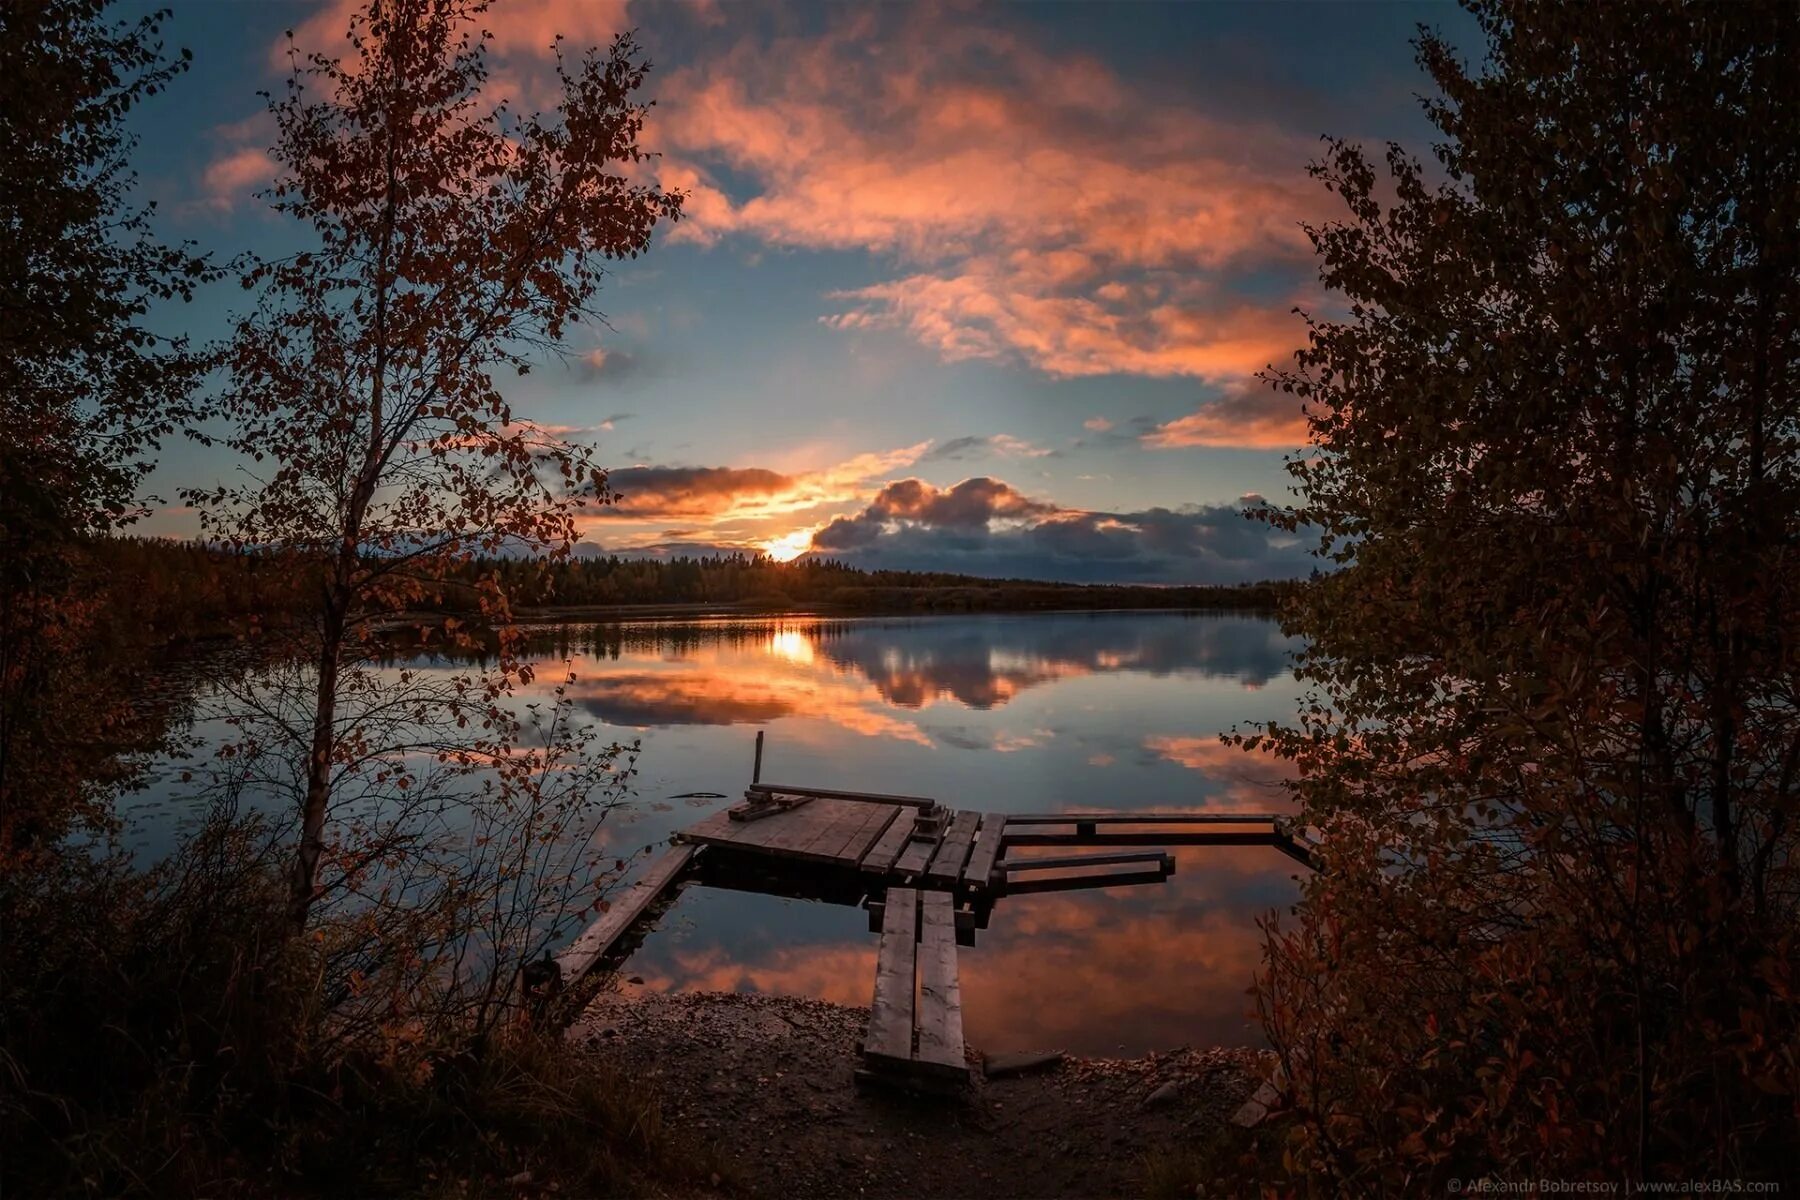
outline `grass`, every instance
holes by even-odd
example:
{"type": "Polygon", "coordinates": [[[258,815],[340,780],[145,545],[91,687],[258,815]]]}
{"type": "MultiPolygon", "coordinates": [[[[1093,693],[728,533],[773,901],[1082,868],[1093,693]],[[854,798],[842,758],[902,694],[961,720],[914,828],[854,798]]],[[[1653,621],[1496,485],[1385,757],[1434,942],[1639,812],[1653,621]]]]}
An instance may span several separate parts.
{"type": "Polygon", "coordinates": [[[167,869],[147,873],[73,854],[0,877],[0,1188],[4,1196],[517,1197],[524,1194],[587,1196],[703,1193],[728,1183],[715,1155],[690,1145],[664,1121],[657,1097],[641,1080],[550,1033],[514,1024],[472,1046],[453,1029],[423,1029],[419,1045],[396,1057],[376,1039],[347,1043],[320,997],[318,951],[286,933],[282,877],[240,857],[240,841],[228,832],[198,839],[167,869]]]}
{"type": "Polygon", "coordinates": [[[1286,1177],[1281,1167],[1283,1138],[1279,1126],[1267,1124],[1249,1130],[1230,1124],[1218,1127],[1200,1141],[1164,1146],[1146,1154],[1140,1164],[1141,1193],[1148,1200],[1193,1200],[1197,1197],[1232,1196],[1253,1192],[1254,1183],[1286,1177]]]}

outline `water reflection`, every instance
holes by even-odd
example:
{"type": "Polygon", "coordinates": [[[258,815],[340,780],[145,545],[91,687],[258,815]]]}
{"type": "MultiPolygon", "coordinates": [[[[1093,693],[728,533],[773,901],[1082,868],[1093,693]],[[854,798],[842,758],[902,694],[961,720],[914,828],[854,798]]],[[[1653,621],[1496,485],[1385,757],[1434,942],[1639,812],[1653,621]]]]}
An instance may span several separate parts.
{"type": "MultiPolygon", "coordinates": [[[[805,619],[654,623],[559,631],[546,637],[545,652],[574,660],[578,702],[620,736],[643,737],[643,792],[650,797],[706,789],[735,794],[749,772],[750,725],[767,729],[769,779],[937,795],[950,803],[1003,812],[1081,807],[1272,810],[1284,806],[1275,766],[1220,744],[1217,733],[1236,724],[1293,713],[1298,691],[1289,667],[1292,645],[1271,622],[1254,617],[1165,614],[1058,615],[843,621],[805,619]]],[[[1160,886],[1008,898],[961,962],[966,1028],[970,1043],[990,1051],[1052,1046],[1088,1053],[1129,1053],[1186,1043],[1253,1041],[1245,995],[1258,955],[1257,918],[1296,896],[1295,865],[1260,847],[1177,850],[1178,874],[1160,886]]],[[[857,908],[695,887],[629,962],[650,989],[750,990],[867,1004],[875,945],[857,908]]],[[[648,841],[699,818],[699,809],[651,815],[631,833],[648,841]]]]}
{"type": "MultiPolygon", "coordinates": [[[[609,740],[641,740],[635,821],[605,829],[607,849],[625,859],[732,800],[681,800],[695,791],[737,796],[749,776],[753,729],[767,731],[767,780],[936,796],[955,806],[1014,812],[1080,808],[1267,811],[1283,807],[1279,770],[1218,743],[1222,729],[1294,713],[1300,695],[1289,665],[1293,646],[1270,621],[1250,616],[1107,613],[849,620],[806,618],[649,621],[541,630],[532,643],[540,682],[520,703],[539,701],[572,669],[569,694],[609,740]]],[[[1270,848],[1178,849],[1178,873],[1165,885],[1006,898],[961,962],[966,1035],[984,1051],[1060,1047],[1077,1053],[1131,1053],[1188,1043],[1255,1041],[1244,996],[1258,956],[1257,918],[1295,898],[1297,867],[1270,848]]],[[[628,963],[648,988],[756,990],[867,1004],[875,944],[859,908],[694,887],[628,963]]],[[[141,811],[140,845],[153,849],[173,835],[182,788],[172,783],[141,811]]],[[[423,652],[396,664],[420,673],[458,668],[423,652]]]]}

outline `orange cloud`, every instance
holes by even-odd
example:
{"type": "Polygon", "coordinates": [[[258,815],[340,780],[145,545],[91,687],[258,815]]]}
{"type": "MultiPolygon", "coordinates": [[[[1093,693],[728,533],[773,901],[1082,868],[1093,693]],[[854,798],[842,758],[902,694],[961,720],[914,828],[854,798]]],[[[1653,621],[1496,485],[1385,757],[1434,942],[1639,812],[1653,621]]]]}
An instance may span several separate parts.
{"type": "Polygon", "coordinates": [[[1018,359],[1057,377],[1122,373],[1234,381],[1287,353],[1298,336],[1286,302],[1266,309],[1222,303],[1219,283],[1232,272],[1278,264],[1297,273],[1307,251],[1298,222],[1321,208],[1302,171],[1311,143],[1271,123],[1220,120],[1145,98],[1108,68],[1087,58],[1049,55],[1015,35],[962,20],[949,27],[908,10],[859,10],[822,36],[742,42],[725,60],[676,72],[666,82],[655,128],[667,177],[693,193],[677,236],[708,243],[737,233],[795,247],[867,249],[919,265],[901,278],[836,295],[844,306],[825,319],[837,329],[899,328],[948,359],[1018,359]],[[752,183],[754,194],[731,195],[716,168],[752,183]]]}
{"type": "MultiPolygon", "coordinates": [[[[619,503],[589,513],[590,528],[634,521],[701,520],[713,523],[711,534],[723,539],[725,525],[787,519],[790,525],[796,514],[865,502],[876,493],[888,474],[916,463],[932,446],[927,441],[889,451],[865,453],[817,470],[788,473],[765,468],[639,466],[613,469],[608,483],[623,496],[619,503]]],[[[645,530],[645,537],[662,537],[664,530],[645,530]]],[[[608,542],[623,547],[630,543],[609,537],[608,542]]],[[[747,547],[755,548],[747,534],[742,540],[747,547]]]]}
{"type": "Polygon", "coordinates": [[[716,516],[730,511],[745,500],[758,501],[794,492],[797,480],[764,468],[695,468],[640,466],[612,470],[608,484],[621,495],[606,515],[620,517],[646,516],[692,518],[716,516]]]}
{"type": "Polygon", "coordinates": [[[890,714],[878,689],[847,675],[818,668],[791,655],[775,654],[770,660],[750,665],[711,649],[695,656],[704,669],[662,667],[609,674],[571,684],[568,693],[585,712],[613,726],[630,727],[764,723],[782,718],[814,720],[851,733],[930,746],[932,740],[914,724],[890,714]]]}
{"type": "Polygon", "coordinates": [[[257,189],[273,180],[279,170],[264,150],[252,147],[244,147],[229,151],[208,165],[202,177],[203,188],[210,203],[221,209],[230,209],[257,189]]]}
{"type": "Polygon", "coordinates": [[[1167,302],[1146,302],[1143,295],[1122,294],[1112,301],[1095,295],[1048,295],[1027,276],[973,261],[956,277],[921,275],[835,295],[863,302],[864,306],[825,319],[839,329],[901,326],[948,361],[1021,355],[1049,375],[1072,377],[1120,373],[1160,377],[1177,376],[1230,380],[1245,377],[1288,355],[1298,328],[1288,312],[1244,306],[1221,310],[1209,307],[1204,289],[1191,285],[1156,288],[1167,302]]]}
{"type": "Polygon", "coordinates": [[[1164,424],[1142,436],[1141,443],[1152,448],[1235,447],[1267,449],[1296,449],[1309,443],[1309,433],[1305,415],[1296,397],[1251,383],[1237,388],[1222,398],[1204,405],[1194,412],[1164,424]]]}
{"type": "MultiPolygon", "coordinates": [[[[1177,914],[1134,911],[1136,898],[1114,893],[1105,897],[1030,896],[1003,900],[988,935],[959,956],[965,1024],[985,1050],[1091,1046],[1097,1029],[1131,1029],[1131,1041],[1167,1047],[1208,1042],[1241,1043],[1251,1003],[1246,994],[1260,965],[1262,938],[1252,912],[1215,909],[1177,914]],[[1158,978],[1153,995],[1167,998],[1162,1005],[1148,1004],[1144,976],[1153,971],[1158,978]]],[[[1273,860],[1254,864],[1262,870],[1277,866],[1273,860]]],[[[1238,851],[1245,860],[1255,851],[1238,851]]]]}

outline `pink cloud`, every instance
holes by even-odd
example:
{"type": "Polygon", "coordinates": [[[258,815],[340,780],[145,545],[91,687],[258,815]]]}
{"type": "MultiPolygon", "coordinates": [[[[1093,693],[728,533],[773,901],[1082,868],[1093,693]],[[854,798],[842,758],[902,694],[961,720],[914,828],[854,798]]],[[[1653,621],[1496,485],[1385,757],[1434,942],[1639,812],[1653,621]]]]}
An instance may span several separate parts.
{"type": "Polygon", "coordinates": [[[1221,285],[1235,273],[1272,265],[1297,273],[1308,251],[1298,223],[1321,207],[1302,170],[1311,142],[1268,122],[1225,122],[1148,99],[1104,65],[1081,57],[1049,55],[1011,34],[962,20],[950,27],[909,10],[860,10],[820,37],[743,40],[723,61],[677,71],[665,81],[654,134],[665,152],[665,179],[692,189],[687,218],[674,236],[707,243],[735,234],[795,247],[865,250],[895,256],[905,265],[900,277],[833,296],[842,304],[825,319],[838,329],[897,328],[949,359],[1010,359],[1062,377],[1120,373],[1232,382],[1286,355],[1300,333],[1284,302],[1264,308],[1230,303],[1221,285]],[[755,190],[734,196],[720,180],[722,170],[755,190]]]}
{"type": "Polygon", "coordinates": [[[1189,376],[1211,380],[1241,380],[1291,352],[1297,330],[1295,320],[1284,310],[1216,304],[1207,287],[1191,285],[1162,290],[1168,300],[1137,296],[1112,304],[1090,296],[1059,293],[1010,268],[972,259],[954,276],[921,275],[836,295],[862,304],[826,320],[838,329],[901,327],[949,361],[1019,355],[1050,375],[1068,377],[1120,373],[1162,377],[1189,376]]]}
{"type": "Polygon", "coordinates": [[[932,445],[929,441],[888,451],[864,453],[819,469],[788,472],[760,467],[699,467],[647,465],[614,469],[608,483],[623,496],[618,503],[590,514],[587,521],[597,525],[677,519],[709,522],[708,537],[718,539],[726,526],[778,522],[789,530],[807,514],[862,502],[875,495],[890,474],[916,463],[932,445]]]}
{"type": "Polygon", "coordinates": [[[1142,443],[1150,448],[1233,447],[1268,449],[1296,449],[1308,443],[1308,428],[1301,405],[1295,397],[1251,381],[1186,415],[1164,424],[1142,436],[1142,443]]]}
{"type": "Polygon", "coordinates": [[[277,173],[277,167],[263,150],[255,147],[240,147],[227,152],[209,164],[202,177],[203,188],[209,202],[218,208],[229,209],[250,196],[255,190],[272,181],[277,173]]]}

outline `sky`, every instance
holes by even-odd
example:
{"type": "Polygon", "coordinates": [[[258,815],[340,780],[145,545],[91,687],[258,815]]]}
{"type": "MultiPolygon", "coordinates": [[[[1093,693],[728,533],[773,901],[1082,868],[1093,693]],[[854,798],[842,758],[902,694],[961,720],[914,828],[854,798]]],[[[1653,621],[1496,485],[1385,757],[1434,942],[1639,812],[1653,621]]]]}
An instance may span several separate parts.
{"type": "MultiPolygon", "coordinates": [[[[662,183],[688,191],[683,220],[660,231],[648,256],[618,265],[599,297],[608,328],[578,327],[565,357],[503,387],[516,415],[595,446],[623,501],[584,522],[585,550],[669,554],[747,548],[786,558],[814,552],[861,565],[1096,582],[1225,583],[1305,574],[1308,547],[1241,516],[1247,497],[1291,500],[1282,463],[1306,441],[1299,405],[1254,378],[1304,342],[1298,309],[1329,313],[1301,224],[1336,217],[1331,196],[1305,173],[1326,135],[1429,150],[1410,41],[1423,21],[1471,52],[1480,46],[1469,18],[1444,4],[1309,3],[808,5],[700,0],[496,0],[491,19],[496,78],[541,80],[556,33],[581,46],[633,29],[654,67],[646,92],[655,103],[644,138],[662,183]]],[[[306,4],[173,0],[164,41],[193,50],[193,69],[134,115],[141,188],[159,207],[162,233],[219,250],[280,254],[301,235],[252,195],[269,182],[271,126],[256,92],[280,79],[286,32],[323,49],[341,40],[348,0],[306,4]]],[[[216,450],[171,442],[148,486],[156,496],[217,483],[232,467],[216,450]]],[[[157,319],[201,337],[217,336],[242,295],[225,286],[157,319]]],[[[164,503],[138,528],[154,535],[194,535],[194,514],[164,503]]]]}

